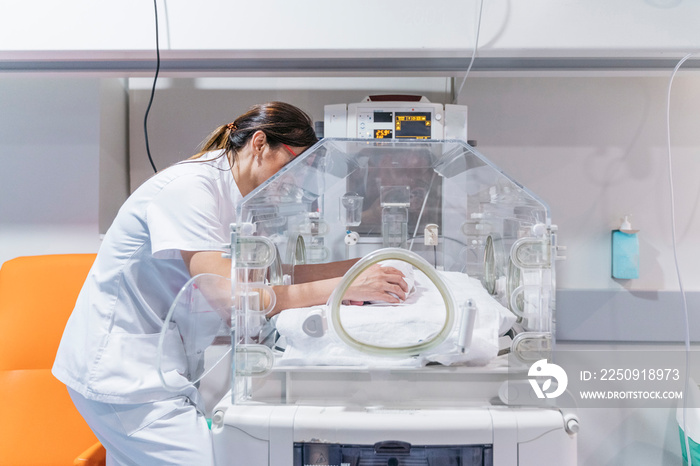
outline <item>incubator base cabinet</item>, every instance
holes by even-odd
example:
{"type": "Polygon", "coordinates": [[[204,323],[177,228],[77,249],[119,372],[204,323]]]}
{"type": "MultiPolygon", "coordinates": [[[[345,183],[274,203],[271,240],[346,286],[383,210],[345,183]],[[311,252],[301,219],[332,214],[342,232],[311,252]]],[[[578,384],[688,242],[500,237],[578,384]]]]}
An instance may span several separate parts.
{"type": "Polygon", "coordinates": [[[398,465],[531,466],[576,465],[577,446],[575,437],[565,432],[560,411],[537,408],[521,408],[489,407],[434,409],[384,409],[262,404],[234,406],[218,411],[221,420],[212,427],[217,463],[234,466],[264,465],[275,466],[325,465],[329,466],[398,465]]]}
{"type": "Polygon", "coordinates": [[[576,464],[577,442],[575,418],[566,410],[543,406],[508,406],[503,403],[503,388],[507,385],[508,369],[499,363],[485,367],[448,367],[434,366],[417,369],[366,369],[362,371],[336,367],[314,368],[292,367],[275,369],[265,377],[253,381],[251,390],[257,400],[235,404],[228,395],[212,410],[212,433],[217,464],[234,466],[253,465],[283,466],[292,465],[361,466],[366,465],[567,466],[576,464]]]}

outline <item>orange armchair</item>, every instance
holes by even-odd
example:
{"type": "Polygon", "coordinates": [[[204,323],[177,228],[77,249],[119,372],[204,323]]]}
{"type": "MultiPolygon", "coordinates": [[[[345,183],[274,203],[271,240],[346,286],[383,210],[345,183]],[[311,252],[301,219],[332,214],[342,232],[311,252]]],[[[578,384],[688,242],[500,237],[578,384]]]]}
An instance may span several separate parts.
{"type": "Polygon", "coordinates": [[[51,369],[63,330],[84,281],[95,258],[94,253],[19,257],[5,262],[0,269],[0,401],[0,465],[105,465],[105,451],[74,406],[64,385],[52,376],[51,369]]]}

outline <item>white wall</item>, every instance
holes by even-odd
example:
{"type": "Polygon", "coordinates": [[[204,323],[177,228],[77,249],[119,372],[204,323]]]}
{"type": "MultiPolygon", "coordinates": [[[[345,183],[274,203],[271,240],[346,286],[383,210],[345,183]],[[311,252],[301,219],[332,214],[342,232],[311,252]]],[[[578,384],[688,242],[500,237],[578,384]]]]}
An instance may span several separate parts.
{"type": "Polygon", "coordinates": [[[53,253],[96,252],[99,246],[99,217],[107,218],[114,213],[114,202],[122,203],[127,191],[125,146],[126,138],[125,97],[123,83],[89,78],[59,78],[29,77],[17,78],[2,76],[0,80],[0,263],[17,256],[53,253]],[[103,187],[112,186],[100,200],[100,177],[101,155],[105,155],[101,165],[105,171],[103,187]],[[101,117],[110,122],[115,119],[102,113],[106,111],[111,115],[123,115],[122,121],[102,128],[101,117]],[[118,163],[110,166],[108,154],[118,163]]]}
{"type": "Polygon", "coordinates": [[[100,131],[99,142],[100,146],[99,157],[99,233],[105,233],[111,224],[119,209],[130,193],[128,170],[129,166],[128,155],[129,136],[128,83],[125,79],[101,79],[100,84],[100,131]]]}
{"type": "Polygon", "coordinates": [[[2,195],[0,206],[0,262],[19,255],[28,255],[46,252],[83,252],[95,250],[98,239],[98,187],[99,81],[94,79],[61,80],[42,78],[19,79],[3,78],[0,82],[0,158],[2,165],[0,180],[2,195]]]}
{"type": "MultiPolygon", "coordinates": [[[[366,53],[381,51],[385,54],[407,51],[421,55],[439,50],[463,55],[473,49],[479,0],[440,0],[438,9],[422,0],[360,0],[351,2],[260,0],[254,2],[162,0],[158,2],[162,48],[175,51],[199,50],[220,51],[261,51],[298,50],[334,56],[340,51],[366,53]]],[[[664,53],[700,49],[700,38],[696,33],[700,4],[685,0],[532,0],[527,2],[508,0],[488,0],[484,2],[480,56],[492,57],[515,56],[643,56],[662,57],[664,53]]],[[[0,51],[87,51],[86,58],[102,51],[124,51],[124,57],[135,51],[152,51],[154,44],[154,15],[152,2],[133,0],[111,2],[34,0],[9,2],[0,18],[0,51]],[[40,30],[44,34],[26,34],[40,30]]]]}
{"type": "MultiPolygon", "coordinates": [[[[470,105],[470,138],[478,139],[480,151],[550,204],[554,223],[559,224],[561,244],[566,245],[568,260],[558,263],[558,286],[562,288],[624,288],[632,290],[676,290],[677,285],[672,253],[666,131],[666,111],[667,77],[618,77],[479,78],[468,81],[462,101],[470,105]],[[615,229],[625,214],[630,214],[634,227],[639,229],[641,264],[640,279],[615,281],[610,276],[610,230],[615,229]]],[[[700,270],[696,266],[700,257],[700,215],[698,174],[700,170],[700,132],[696,130],[700,111],[700,77],[681,73],[674,82],[671,106],[671,131],[679,258],[687,289],[700,290],[700,270]]]]}

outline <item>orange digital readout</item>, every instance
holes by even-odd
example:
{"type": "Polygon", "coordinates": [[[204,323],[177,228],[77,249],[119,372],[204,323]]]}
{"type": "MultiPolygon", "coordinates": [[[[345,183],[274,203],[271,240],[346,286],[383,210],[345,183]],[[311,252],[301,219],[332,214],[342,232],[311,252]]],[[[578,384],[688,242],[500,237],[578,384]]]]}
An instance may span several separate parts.
{"type": "Polygon", "coordinates": [[[428,116],[424,115],[397,115],[396,120],[397,122],[406,121],[426,121],[428,116]]]}

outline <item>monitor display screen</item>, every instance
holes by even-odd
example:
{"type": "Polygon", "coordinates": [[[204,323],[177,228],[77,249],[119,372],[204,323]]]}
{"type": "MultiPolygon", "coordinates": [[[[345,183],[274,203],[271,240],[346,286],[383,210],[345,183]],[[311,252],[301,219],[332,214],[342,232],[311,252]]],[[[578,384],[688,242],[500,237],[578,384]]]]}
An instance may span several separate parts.
{"type": "Polygon", "coordinates": [[[392,139],[392,130],[390,129],[377,129],[375,130],[374,131],[374,138],[377,139],[392,139]]]}
{"type": "Polygon", "coordinates": [[[374,114],[374,121],[377,123],[391,123],[393,120],[393,113],[391,112],[375,111],[374,114]]]}
{"type": "Polygon", "coordinates": [[[395,121],[395,138],[431,139],[431,112],[396,112],[395,121]]]}

